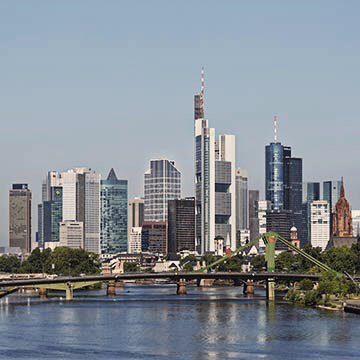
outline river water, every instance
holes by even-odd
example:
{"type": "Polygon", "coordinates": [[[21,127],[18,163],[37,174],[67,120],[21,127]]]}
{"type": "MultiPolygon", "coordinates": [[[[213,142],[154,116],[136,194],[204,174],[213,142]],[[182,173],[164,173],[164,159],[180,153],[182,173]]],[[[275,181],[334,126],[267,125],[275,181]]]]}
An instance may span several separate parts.
{"type": "Polygon", "coordinates": [[[298,307],[278,299],[275,304],[267,304],[264,291],[256,289],[254,298],[243,297],[241,287],[223,287],[205,289],[188,286],[188,296],[175,296],[176,288],[172,285],[147,286],[127,285],[114,297],[106,297],[104,289],[90,292],[77,292],[72,303],[60,299],[61,293],[41,301],[35,294],[13,294],[0,301],[0,359],[164,359],[356,359],[360,359],[360,316],[338,312],[298,307]]]}

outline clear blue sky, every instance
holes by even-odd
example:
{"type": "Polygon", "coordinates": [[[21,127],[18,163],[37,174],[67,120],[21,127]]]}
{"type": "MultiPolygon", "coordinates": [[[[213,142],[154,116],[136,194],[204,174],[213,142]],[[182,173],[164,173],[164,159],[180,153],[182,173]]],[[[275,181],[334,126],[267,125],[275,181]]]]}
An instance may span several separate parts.
{"type": "Polygon", "coordinates": [[[218,133],[234,133],[237,137],[237,163],[249,171],[250,188],[264,189],[264,147],[272,138],[272,115],[277,112],[279,119],[279,141],[292,146],[294,155],[304,159],[304,180],[319,181],[344,177],[347,195],[353,208],[360,208],[359,167],[360,99],[360,24],[359,20],[360,2],[356,1],[171,1],[69,1],[24,1],[2,0],[0,4],[0,140],[1,167],[0,188],[0,243],[6,244],[8,240],[8,190],[12,182],[28,182],[33,191],[33,226],[36,231],[36,207],[41,195],[41,181],[48,170],[61,170],[76,166],[89,166],[105,175],[113,166],[119,177],[129,179],[129,196],[143,194],[143,172],[147,168],[149,159],[161,156],[174,159],[183,176],[183,195],[192,195],[193,127],[193,95],[199,88],[200,67],[204,64],[206,73],[206,116],[218,133]]]}

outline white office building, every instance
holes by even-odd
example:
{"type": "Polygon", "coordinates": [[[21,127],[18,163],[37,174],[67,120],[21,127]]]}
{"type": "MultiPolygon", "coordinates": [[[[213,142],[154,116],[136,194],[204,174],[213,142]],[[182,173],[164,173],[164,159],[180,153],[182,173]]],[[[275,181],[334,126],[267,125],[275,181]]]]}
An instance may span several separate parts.
{"type": "Polygon", "coordinates": [[[132,227],[129,235],[128,242],[128,253],[132,254],[141,253],[141,246],[142,232],[142,228],[140,227],[132,227]]]}
{"type": "Polygon", "coordinates": [[[60,246],[65,246],[73,248],[84,248],[84,244],[83,243],[84,239],[83,228],[83,224],[82,222],[70,221],[65,221],[60,223],[60,246]]]}
{"type": "Polygon", "coordinates": [[[317,201],[312,201],[309,206],[310,207],[309,216],[309,233],[312,247],[320,247],[324,251],[327,245],[330,238],[330,211],[329,202],[324,200],[319,200],[317,201]]]}
{"type": "Polygon", "coordinates": [[[230,238],[230,246],[231,250],[236,250],[236,184],[235,179],[236,175],[235,142],[235,135],[220,135],[217,142],[215,138],[215,129],[208,126],[208,122],[204,116],[204,108],[203,106],[204,94],[203,80],[200,94],[195,95],[194,100],[195,134],[195,180],[196,208],[196,247],[198,252],[202,254],[209,252],[215,252],[215,238],[219,236],[225,239],[230,238]]]}
{"type": "Polygon", "coordinates": [[[355,237],[360,236],[360,210],[352,210],[351,212],[352,216],[353,230],[353,236],[355,237]]]}
{"type": "MultiPolygon", "coordinates": [[[[268,212],[271,208],[271,202],[267,200],[260,200],[256,203],[258,203],[258,217],[259,231],[259,235],[264,235],[267,231],[267,223],[266,218],[267,210],[268,212]]],[[[264,250],[266,246],[263,240],[259,240],[259,246],[261,250],[264,250]]]]}
{"type": "Polygon", "coordinates": [[[168,209],[168,201],[182,197],[181,196],[181,173],[175,166],[175,162],[170,160],[162,159],[150,161],[150,168],[144,173],[144,221],[167,221],[168,209]]]}

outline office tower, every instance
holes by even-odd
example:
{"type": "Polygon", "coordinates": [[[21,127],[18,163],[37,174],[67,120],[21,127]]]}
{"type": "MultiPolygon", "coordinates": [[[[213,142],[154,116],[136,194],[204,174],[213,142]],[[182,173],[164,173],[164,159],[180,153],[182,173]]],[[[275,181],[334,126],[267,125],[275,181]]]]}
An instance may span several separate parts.
{"type": "Polygon", "coordinates": [[[62,220],[62,187],[58,186],[50,187],[49,197],[49,201],[44,201],[42,205],[43,225],[43,239],[44,247],[53,249],[57,246],[59,246],[60,237],[59,234],[59,227],[62,220]]]}
{"type": "Polygon", "coordinates": [[[60,223],[59,230],[60,246],[64,246],[72,248],[85,248],[83,243],[84,239],[83,228],[83,223],[75,221],[65,221],[60,223]]]}
{"type": "Polygon", "coordinates": [[[302,200],[302,159],[300,158],[289,157],[284,159],[284,174],[286,175],[284,178],[284,208],[290,210],[294,212],[301,212],[302,200]]]}
{"type": "Polygon", "coordinates": [[[132,254],[141,253],[142,249],[141,247],[142,243],[142,228],[140,227],[132,227],[129,235],[128,244],[128,250],[127,248],[128,253],[132,254]]]}
{"type": "Polygon", "coordinates": [[[181,194],[181,173],[175,166],[175,162],[170,160],[162,159],[158,160],[150,160],[150,169],[145,172],[144,179],[144,193],[145,197],[144,202],[144,221],[166,221],[168,209],[167,208],[169,200],[180,198],[181,194]]]}
{"type": "Polygon", "coordinates": [[[12,188],[9,192],[9,247],[17,247],[21,249],[22,253],[31,253],[31,209],[32,195],[31,191],[28,187],[28,184],[13,184],[12,188]]]}
{"type": "Polygon", "coordinates": [[[163,255],[167,254],[167,221],[156,221],[148,222],[144,221],[142,228],[142,251],[148,251],[157,254],[163,254],[163,255]]]}
{"type": "Polygon", "coordinates": [[[127,251],[128,245],[128,225],[127,221],[128,199],[128,184],[127,180],[119,180],[116,175],[114,169],[111,169],[106,180],[101,180],[101,191],[100,195],[101,201],[101,232],[100,236],[101,242],[101,252],[105,254],[115,254],[119,252],[127,251]]]}
{"type": "Polygon", "coordinates": [[[335,211],[333,214],[332,231],[332,235],[338,237],[349,237],[353,236],[352,216],[349,203],[345,197],[345,193],[343,181],[342,180],[340,188],[340,197],[337,202],[335,206],[335,211]]]}
{"type": "MultiPolygon", "coordinates": [[[[260,200],[262,201],[257,201],[257,213],[258,219],[257,217],[258,229],[258,236],[265,234],[267,231],[267,212],[271,210],[271,202],[266,200],[260,200]]],[[[265,244],[263,240],[259,240],[259,246],[261,250],[265,249],[265,244]]],[[[250,234],[251,236],[251,231],[250,234]]]]}
{"type": "Polygon", "coordinates": [[[36,233],[36,237],[37,247],[40,247],[38,248],[43,249],[44,245],[43,238],[43,204],[41,203],[42,204],[38,204],[38,230],[36,233]]]}
{"type": "Polygon", "coordinates": [[[303,185],[303,203],[320,200],[320,183],[318,182],[305,182],[303,185]]]}
{"type": "MultiPolygon", "coordinates": [[[[266,231],[273,231],[275,232],[287,240],[290,240],[290,229],[294,226],[293,219],[293,215],[292,211],[288,210],[268,210],[266,216],[266,231]]],[[[283,250],[287,249],[287,247],[278,241],[276,244],[276,249],[283,250]]]]}
{"type": "Polygon", "coordinates": [[[204,85],[203,68],[202,70],[202,79],[201,92],[194,97],[195,137],[195,164],[196,224],[196,247],[198,252],[202,254],[215,251],[215,245],[214,241],[216,237],[220,236],[225,239],[230,239],[230,246],[233,251],[236,247],[236,203],[235,198],[236,194],[235,175],[235,135],[220,135],[217,141],[215,139],[215,129],[208,126],[208,122],[204,117],[204,85]]]}
{"type": "Polygon", "coordinates": [[[249,190],[249,219],[250,239],[251,241],[255,239],[259,236],[259,226],[258,211],[259,191],[257,190],[249,190]]]}
{"type": "Polygon", "coordinates": [[[352,210],[351,213],[352,213],[353,231],[353,236],[358,237],[360,236],[360,210],[352,210]]]}
{"type": "Polygon", "coordinates": [[[248,178],[247,171],[239,168],[236,172],[236,226],[237,232],[243,229],[249,229],[249,212],[248,214],[249,209],[248,188],[248,178]]]}
{"type": "Polygon", "coordinates": [[[329,203],[324,200],[317,200],[309,202],[309,232],[311,245],[314,247],[320,247],[323,251],[325,250],[330,238],[330,226],[329,228],[330,220],[330,210],[329,203]]]}
{"type": "Polygon", "coordinates": [[[331,211],[333,214],[335,211],[335,206],[337,202],[340,197],[341,182],[340,180],[338,181],[324,181],[323,184],[323,200],[325,200],[329,202],[331,211]]]}
{"type": "Polygon", "coordinates": [[[142,226],[144,219],[144,199],[142,198],[136,197],[134,198],[129,200],[128,209],[128,235],[130,234],[131,230],[131,228],[136,227],[142,227],[142,226]]]}
{"type": "Polygon", "coordinates": [[[182,250],[186,250],[195,251],[195,198],[186,198],[184,199],[179,199],[169,200],[168,207],[168,253],[174,255],[182,250]]]}

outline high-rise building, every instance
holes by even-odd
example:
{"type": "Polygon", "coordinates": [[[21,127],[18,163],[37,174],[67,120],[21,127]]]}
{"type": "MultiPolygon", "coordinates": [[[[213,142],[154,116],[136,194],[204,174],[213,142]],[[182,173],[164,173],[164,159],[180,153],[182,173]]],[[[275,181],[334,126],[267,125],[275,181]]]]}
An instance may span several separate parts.
{"type": "Polygon", "coordinates": [[[111,169],[106,180],[101,180],[101,191],[100,195],[101,201],[101,232],[100,236],[101,242],[101,252],[105,254],[115,254],[119,252],[127,251],[128,245],[128,225],[127,221],[128,199],[128,184],[127,180],[119,180],[116,175],[114,169],[111,169]]]}
{"type": "Polygon", "coordinates": [[[305,182],[303,185],[303,203],[320,200],[320,183],[318,182],[305,182]]]}
{"type": "Polygon", "coordinates": [[[43,232],[42,234],[44,247],[53,249],[60,244],[60,239],[59,228],[62,221],[62,186],[51,186],[49,194],[49,200],[43,202],[42,206],[43,218],[43,232]]]}
{"type": "Polygon", "coordinates": [[[83,223],[75,221],[65,221],[60,223],[59,230],[60,246],[64,246],[72,248],[85,248],[83,243],[84,239],[83,228],[83,223]]]}
{"type": "Polygon", "coordinates": [[[284,208],[292,211],[295,213],[300,213],[302,208],[302,159],[300,158],[289,157],[284,159],[284,173],[286,174],[284,184],[284,208]]]}
{"type": "Polygon", "coordinates": [[[144,219],[144,199],[142,198],[136,197],[134,198],[129,200],[128,209],[128,236],[131,232],[131,228],[136,227],[142,227],[142,226],[144,219]]]}
{"type": "MultiPolygon", "coordinates": [[[[274,231],[282,237],[290,241],[290,230],[294,225],[293,219],[293,215],[292,211],[288,210],[269,210],[266,215],[266,231],[274,231]]],[[[285,250],[288,248],[278,241],[276,244],[276,249],[281,250],[285,250]]]]}
{"type": "Polygon", "coordinates": [[[337,181],[324,181],[323,184],[323,200],[325,200],[329,202],[331,211],[333,214],[335,211],[335,206],[337,202],[340,197],[341,181],[339,180],[337,181]]]}
{"type": "Polygon", "coordinates": [[[128,253],[132,254],[141,253],[142,249],[141,247],[142,245],[142,228],[140,227],[132,227],[129,235],[128,242],[128,250],[127,248],[128,253]]]}
{"type": "Polygon", "coordinates": [[[259,236],[259,226],[258,211],[259,191],[257,190],[249,190],[249,219],[250,239],[251,241],[255,239],[259,236]]]}
{"type": "Polygon", "coordinates": [[[309,226],[310,242],[313,247],[321,247],[322,250],[325,250],[330,238],[330,214],[329,203],[324,200],[316,200],[309,203],[309,226]]]}
{"type": "Polygon", "coordinates": [[[19,247],[23,253],[30,253],[31,249],[31,211],[32,195],[31,191],[28,187],[28,184],[13,184],[12,188],[9,192],[9,247],[19,247]]]}
{"type": "Polygon", "coordinates": [[[195,251],[195,198],[186,198],[182,199],[169,200],[168,209],[168,253],[174,255],[181,250],[185,250],[195,251]]]}
{"type": "Polygon", "coordinates": [[[142,251],[149,251],[156,254],[163,254],[163,255],[167,254],[167,221],[156,221],[148,222],[144,221],[142,229],[142,251]]]}
{"type": "Polygon", "coordinates": [[[249,209],[248,188],[248,178],[247,171],[239,168],[236,172],[236,226],[237,232],[243,229],[249,229],[249,212],[248,214],[249,209]]]}
{"type": "Polygon", "coordinates": [[[150,160],[150,169],[145,172],[144,179],[144,193],[145,197],[144,202],[144,221],[166,221],[168,213],[168,200],[180,198],[181,194],[181,173],[175,166],[175,162],[170,160],[162,159],[158,160],[150,160]]]}
{"type": "Polygon", "coordinates": [[[198,252],[202,254],[215,251],[215,238],[220,236],[224,239],[229,239],[231,249],[235,251],[236,245],[236,203],[235,199],[236,195],[235,174],[235,135],[220,135],[218,141],[215,140],[215,129],[208,126],[208,122],[204,116],[204,85],[203,68],[202,70],[202,79],[201,92],[194,97],[195,137],[195,186],[196,202],[195,206],[196,216],[196,247],[198,252]]]}
{"type": "MultiPolygon", "coordinates": [[[[261,201],[257,201],[258,231],[258,236],[265,234],[267,231],[267,212],[271,210],[271,202],[266,200],[259,200],[261,201]]],[[[261,250],[265,249],[265,244],[262,238],[259,242],[259,246],[261,250]]],[[[250,234],[251,236],[251,231],[250,234]]]]}
{"type": "Polygon", "coordinates": [[[353,231],[353,236],[358,237],[360,236],[360,210],[352,210],[351,213],[352,213],[353,231]]]}

